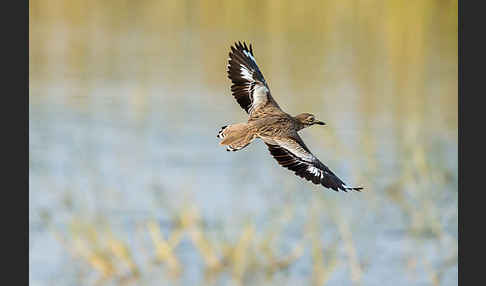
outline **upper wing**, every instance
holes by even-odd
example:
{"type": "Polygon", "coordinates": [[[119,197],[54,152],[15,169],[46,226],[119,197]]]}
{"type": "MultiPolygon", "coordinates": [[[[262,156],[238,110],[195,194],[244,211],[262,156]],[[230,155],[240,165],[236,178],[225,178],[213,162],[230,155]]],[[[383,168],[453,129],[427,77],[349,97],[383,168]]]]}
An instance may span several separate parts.
{"type": "Polygon", "coordinates": [[[228,77],[232,82],[231,90],[233,95],[241,107],[249,114],[270,100],[277,108],[278,106],[271,96],[269,88],[265,80],[256,63],[253,53],[251,43],[249,49],[245,43],[235,43],[234,47],[232,46],[229,54],[228,71],[228,77]]]}
{"type": "Polygon", "coordinates": [[[349,190],[361,191],[363,187],[349,187],[311,153],[297,133],[291,138],[286,138],[274,139],[271,141],[265,141],[271,154],[278,162],[282,166],[293,171],[297,175],[316,184],[320,184],[326,187],[337,191],[341,190],[346,192],[349,190]]]}

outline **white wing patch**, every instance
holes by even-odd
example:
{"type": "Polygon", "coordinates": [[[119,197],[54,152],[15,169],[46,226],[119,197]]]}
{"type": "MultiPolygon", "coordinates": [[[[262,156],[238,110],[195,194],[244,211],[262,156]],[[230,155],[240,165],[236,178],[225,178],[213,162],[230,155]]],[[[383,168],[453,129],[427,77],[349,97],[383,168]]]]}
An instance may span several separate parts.
{"type": "Polygon", "coordinates": [[[256,109],[259,105],[265,103],[267,100],[267,96],[268,90],[265,86],[258,84],[256,85],[255,85],[253,93],[253,102],[251,107],[251,111],[252,110],[256,109]]]}
{"type": "Polygon", "coordinates": [[[245,50],[243,50],[243,53],[247,56],[254,62],[255,62],[256,65],[256,61],[255,59],[251,54],[251,53],[245,50]]]}
{"type": "Polygon", "coordinates": [[[254,80],[252,74],[252,72],[247,69],[243,64],[240,64],[240,73],[243,78],[251,82],[255,81],[254,80]]]}
{"type": "Polygon", "coordinates": [[[306,169],[315,176],[320,177],[322,179],[324,175],[322,170],[319,169],[313,166],[310,166],[306,169]]]}
{"type": "MultiPolygon", "coordinates": [[[[248,92],[250,95],[252,99],[252,104],[249,109],[250,109],[250,112],[254,110],[261,104],[266,102],[267,100],[267,94],[269,91],[267,87],[254,80],[253,76],[253,72],[248,69],[242,64],[240,64],[240,73],[241,77],[249,81],[249,82],[256,83],[253,87],[253,91],[251,90],[252,86],[253,85],[248,85],[248,92]]],[[[250,54],[245,52],[245,54],[247,54],[251,56],[250,54]]]]}
{"type": "MultiPolygon", "coordinates": [[[[315,158],[312,154],[304,150],[300,145],[295,143],[295,141],[291,141],[291,142],[284,140],[275,140],[278,144],[279,145],[288,150],[296,156],[300,158],[302,160],[309,162],[313,162],[315,158]]],[[[313,168],[318,170],[317,168],[311,167],[313,168]]]]}

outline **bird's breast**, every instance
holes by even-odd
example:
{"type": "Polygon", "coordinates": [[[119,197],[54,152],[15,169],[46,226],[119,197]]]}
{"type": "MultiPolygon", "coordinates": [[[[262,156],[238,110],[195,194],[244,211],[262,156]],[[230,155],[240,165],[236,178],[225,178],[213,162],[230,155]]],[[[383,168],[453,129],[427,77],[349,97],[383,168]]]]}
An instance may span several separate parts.
{"type": "Polygon", "coordinates": [[[269,137],[267,138],[276,137],[280,137],[286,134],[291,133],[293,129],[293,125],[292,121],[287,118],[283,117],[269,117],[256,121],[253,125],[259,137],[269,137]]]}

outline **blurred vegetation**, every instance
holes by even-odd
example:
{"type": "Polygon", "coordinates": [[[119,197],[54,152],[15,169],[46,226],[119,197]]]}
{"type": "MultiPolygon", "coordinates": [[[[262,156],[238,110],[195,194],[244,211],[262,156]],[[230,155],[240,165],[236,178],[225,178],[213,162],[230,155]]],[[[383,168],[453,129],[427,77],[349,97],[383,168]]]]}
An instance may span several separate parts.
{"type": "MultiPolygon", "coordinates": [[[[244,40],[252,42],[257,60],[278,103],[290,113],[320,111],[334,122],[323,135],[308,135],[325,150],[335,150],[330,166],[343,159],[355,163],[349,171],[354,181],[369,187],[369,192],[360,195],[369,212],[391,205],[396,207],[407,222],[406,237],[432,237],[440,263],[433,263],[417,254],[406,257],[407,273],[416,273],[421,266],[426,270],[431,285],[447,284],[443,277],[450,267],[457,266],[457,74],[457,1],[437,0],[384,0],[306,1],[226,1],[155,1],[31,0],[29,4],[29,94],[31,102],[38,102],[53,96],[57,84],[65,87],[57,100],[76,110],[88,109],[94,96],[112,96],[117,100],[128,100],[132,109],[142,118],[149,112],[151,97],[167,97],[171,100],[195,100],[198,109],[209,110],[206,105],[229,106],[242,118],[241,110],[231,101],[225,69],[229,46],[235,41],[244,40]],[[124,86],[124,94],[99,94],[97,88],[107,83],[124,86]],[[226,97],[227,103],[212,104],[226,97]],[[177,99],[181,93],[190,99],[177,99]]],[[[367,262],[359,257],[355,233],[359,223],[343,215],[349,212],[333,205],[336,201],[315,196],[304,216],[296,214],[295,194],[283,187],[288,204],[277,208],[269,223],[263,224],[253,219],[235,219],[234,225],[223,225],[216,229],[208,226],[194,202],[183,206],[172,203],[173,215],[165,222],[155,218],[139,221],[137,233],[132,235],[112,231],[113,225],[75,210],[77,202],[70,199],[66,207],[71,214],[67,229],[55,226],[49,228],[66,250],[81,261],[95,274],[91,284],[144,285],[156,277],[169,277],[170,281],[180,281],[189,265],[184,264],[183,252],[193,248],[202,263],[206,284],[228,283],[236,285],[270,282],[283,284],[289,268],[309,255],[312,270],[302,276],[302,284],[326,285],[334,271],[344,264],[349,268],[349,280],[355,285],[363,285],[367,262]],[[289,236],[284,230],[291,223],[302,225],[290,247],[284,245],[289,236]],[[323,238],[335,228],[337,235],[323,238]]],[[[55,216],[58,209],[42,210],[41,219],[55,216]]],[[[79,284],[85,284],[89,275],[83,275],[79,284]]]]}
{"type": "MultiPolygon", "coordinates": [[[[356,1],[306,1],[306,5],[293,1],[208,1],[202,2],[180,1],[81,1],[35,0],[30,2],[29,66],[31,83],[36,87],[36,82],[63,79],[74,85],[73,95],[85,94],[96,79],[136,80],[141,88],[154,82],[165,82],[170,92],[191,80],[221,90],[228,90],[224,67],[229,47],[236,40],[251,40],[256,50],[256,56],[274,92],[291,101],[288,105],[301,109],[301,104],[309,104],[287,94],[315,95],[324,86],[349,78],[357,84],[359,89],[357,108],[371,117],[382,112],[379,108],[391,108],[398,124],[406,121],[411,130],[419,130],[429,116],[446,116],[438,127],[457,128],[457,1],[432,0],[356,1]],[[435,110],[437,106],[441,106],[439,115],[435,110]]],[[[340,100],[340,96],[327,96],[326,103],[330,105],[340,100]]]]}

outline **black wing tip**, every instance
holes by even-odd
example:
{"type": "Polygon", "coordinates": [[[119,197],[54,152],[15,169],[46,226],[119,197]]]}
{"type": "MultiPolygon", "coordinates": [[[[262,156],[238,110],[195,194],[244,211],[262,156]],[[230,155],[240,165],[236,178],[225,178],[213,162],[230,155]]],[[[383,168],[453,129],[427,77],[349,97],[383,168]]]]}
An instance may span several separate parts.
{"type": "Polygon", "coordinates": [[[333,190],[337,192],[342,191],[344,192],[353,191],[361,192],[363,189],[363,187],[353,187],[337,186],[333,186],[325,185],[322,183],[320,184],[326,188],[333,190]]]}
{"type": "Polygon", "coordinates": [[[327,183],[323,181],[315,182],[313,180],[305,178],[308,180],[314,183],[315,184],[319,185],[319,184],[326,188],[327,188],[336,192],[343,191],[343,192],[354,191],[360,192],[365,188],[361,187],[350,187],[343,185],[330,184],[328,181],[327,183]]]}
{"type": "Polygon", "coordinates": [[[235,42],[233,46],[231,46],[231,50],[230,55],[231,57],[231,52],[233,52],[233,54],[236,50],[240,51],[244,51],[248,52],[253,56],[254,56],[253,51],[252,45],[251,43],[247,45],[248,44],[244,41],[237,41],[239,42],[235,42]]]}
{"type": "Polygon", "coordinates": [[[344,187],[344,191],[347,192],[349,190],[353,190],[359,192],[360,192],[365,188],[361,187],[344,187]]]}
{"type": "Polygon", "coordinates": [[[326,180],[321,180],[320,184],[325,187],[333,190],[337,192],[342,191],[344,192],[353,191],[361,192],[363,189],[363,187],[349,187],[336,176],[333,173],[334,178],[329,178],[326,180]]]}
{"type": "Polygon", "coordinates": [[[247,44],[243,40],[243,42],[237,41],[234,45],[230,47],[229,57],[228,61],[227,68],[228,77],[230,77],[232,66],[239,67],[240,64],[243,64],[249,68],[258,70],[255,61],[252,57],[254,56],[251,43],[248,48],[247,44]],[[247,54],[250,53],[251,57],[247,54]]]}

